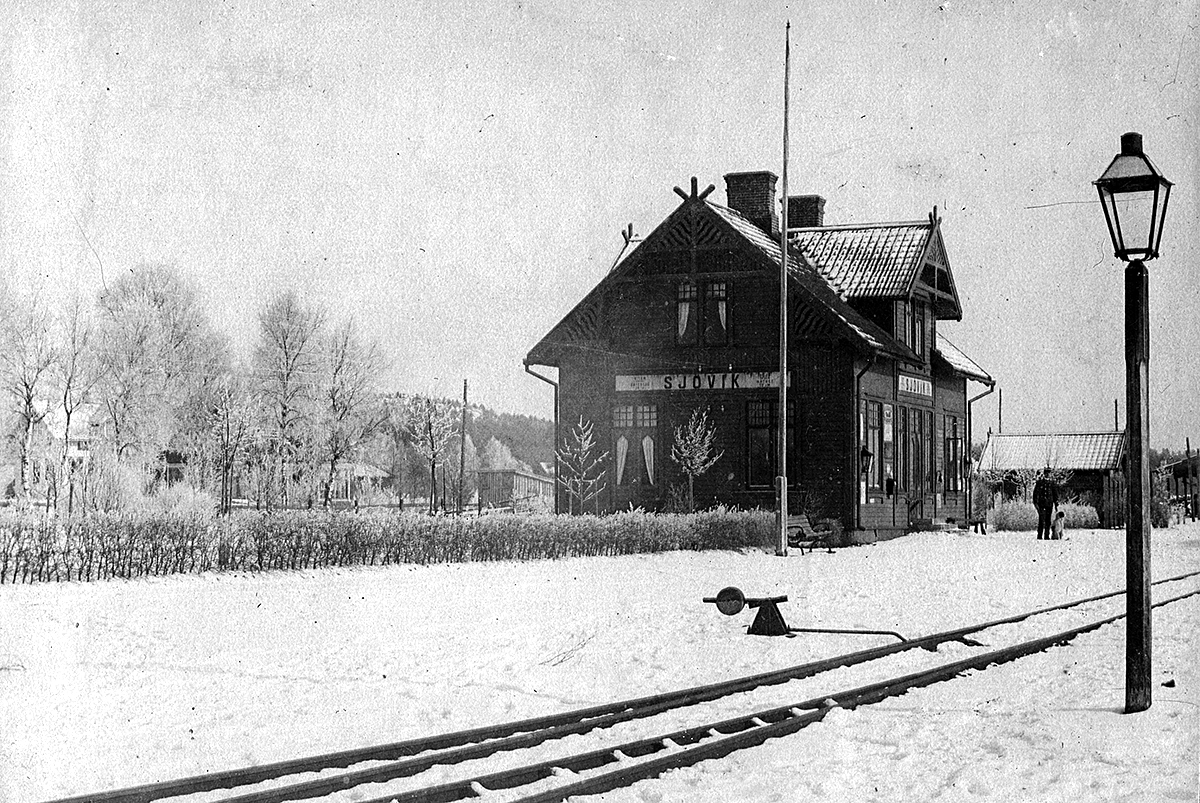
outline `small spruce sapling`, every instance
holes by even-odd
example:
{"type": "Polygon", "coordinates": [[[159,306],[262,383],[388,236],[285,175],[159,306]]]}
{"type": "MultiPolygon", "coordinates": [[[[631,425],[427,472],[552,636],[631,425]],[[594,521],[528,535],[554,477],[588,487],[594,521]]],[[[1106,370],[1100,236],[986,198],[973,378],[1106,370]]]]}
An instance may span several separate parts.
{"type": "Polygon", "coordinates": [[[578,422],[567,434],[557,452],[559,460],[559,474],[557,478],[567,493],[570,513],[583,513],[587,503],[594,500],[607,486],[603,480],[607,470],[602,466],[608,455],[608,451],[597,455],[592,422],[583,420],[582,415],[578,422]]]}

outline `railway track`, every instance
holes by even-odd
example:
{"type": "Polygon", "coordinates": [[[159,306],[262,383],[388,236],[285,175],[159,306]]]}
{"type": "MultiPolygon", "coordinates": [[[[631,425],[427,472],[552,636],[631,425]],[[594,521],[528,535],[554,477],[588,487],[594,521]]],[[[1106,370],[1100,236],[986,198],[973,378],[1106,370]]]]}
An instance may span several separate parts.
{"type": "MultiPolygon", "coordinates": [[[[515,751],[692,706],[917,649],[935,650],[940,643],[959,642],[975,647],[983,646],[967,637],[995,628],[1121,596],[1123,589],[978,624],[737,679],[545,716],[434,736],[56,800],[51,803],[140,803],[275,782],[286,784],[248,790],[232,797],[204,798],[225,803],[279,803],[323,797],[354,789],[358,803],[427,802],[472,799],[496,790],[545,785],[547,780],[559,779],[558,785],[520,798],[522,802],[562,801],[571,796],[603,793],[678,768],[726,755],[796,731],[823,718],[831,707],[854,708],[955,677],[965,671],[1000,664],[1068,642],[1077,636],[1124,618],[1124,612],[1044,636],[862,686],[640,738],[593,750],[485,773],[448,783],[365,798],[364,787],[418,775],[437,768],[515,751]],[[291,777],[324,772],[324,776],[286,783],[291,777]],[[615,764],[615,768],[585,777],[578,775],[615,764]],[[332,775],[329,771],[369,765],[332,775]]],[[[1198,588],[1154,603],[1158,607],[1200,594],[1198,588]]],[[[1200,575],[1193,572],[1153,582],[1154,587],[1174,583],[1200,575]]]]}

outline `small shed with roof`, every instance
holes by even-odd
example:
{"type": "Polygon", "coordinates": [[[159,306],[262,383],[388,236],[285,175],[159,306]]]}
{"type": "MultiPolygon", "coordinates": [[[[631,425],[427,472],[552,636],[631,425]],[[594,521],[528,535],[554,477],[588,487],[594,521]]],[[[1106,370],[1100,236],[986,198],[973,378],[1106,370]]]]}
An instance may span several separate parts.
{"type": "Polygon", "coordinates": [[[1102,527],[1123,526],[1125,518],[1125,477],[1126,435],[1123,431],[1096,432],[1018,434],[990,433],[980,457],[978,468],[980,473],[1001,480],[1001,494],[1010,498],[1020,493],[1020,476],[1028,477],[1050,467],[1057,476],[1065,478],[1060,487],[1060,499],[1074,500],[1095,507],[1102,527]]]}

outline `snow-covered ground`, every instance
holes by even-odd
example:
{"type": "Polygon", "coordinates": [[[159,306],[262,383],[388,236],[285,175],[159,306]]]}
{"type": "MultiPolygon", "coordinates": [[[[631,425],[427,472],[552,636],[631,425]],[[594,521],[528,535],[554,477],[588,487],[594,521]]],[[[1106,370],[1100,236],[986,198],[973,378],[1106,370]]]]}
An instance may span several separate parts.
{"type": "MultiPolygon", "coordinates": [[[[1121,588],[1124,584],[1124,532],[1080,530],[1061,542],[1037,542],[1031,534],[924,533],[873,546],[784,558],[758,553],[689,553],[517,563],[383,567],[262,574],[216,574],[82,584],[0,586],[0,801],[22,803],[441,732],[626,698],[782,667],[891,641],[887,637],[826,635],[767,638],[744,636],[751,612],[727,619],[700,599],[732,584],[752,596],[787,594],[782,610],[790,625],[898,630],[911,637],[1121,588]]],[[[1200,597],[1154,610],[1154,706],[1144,714],[1124,715],[1124,623],[1079,636],[1071,644],[853,711],[838,710],[796,735],[603,796],[611,801],[1196,801],[1200,732],[1200,597]]],[[[936,655],[919,651],[758,692],[698,714],[677,713],[671,723],[802,700],[908,670],[919,660],[942,663],[964,656],[965,645],[947,644],[936,655]]],[[[1200,569],[1200,524],[1153,532],[1154,578],[1200,569]]],[[[578,737],[546,750],[575,752],[601,738],[642,735],[632,722],[622,732],[578,737]]],[[[1040,632],[1054,632],[1083,622],[1078,613],[1047,617],[1040,632]]],[[[985,639],[994,648],[1028,636],[1033,624],[985,639]]],[[[1121,600],[1089,607],[1097,616],[1120,611],[1121,600]]],[[[1172,587],[1174,594],[1200,586],[1196,578],[1172,587]]]]}

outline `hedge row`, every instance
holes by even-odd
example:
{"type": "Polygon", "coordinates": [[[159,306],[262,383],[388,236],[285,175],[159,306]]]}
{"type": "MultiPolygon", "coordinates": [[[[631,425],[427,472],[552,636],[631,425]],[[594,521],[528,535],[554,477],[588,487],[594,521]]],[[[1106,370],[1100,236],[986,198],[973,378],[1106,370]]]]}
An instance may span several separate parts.
{"type": "Polygon", "coordinates": [[[736,549],[761,546],[770,536],[774,520],[771,512],[716,510],[688,515],[654,514],[635,511],[601,517],[552,515],[463,517],[429,516],[414,513],[369,515],[301,512],[241,515],[221,519],[169,514],[103,515],[65,522],[31,516],[0,515],[0,583],[110,579],[223,570],[255,571],[355,565],[549,559],[576,556],[614,555],[682,550],[736,549]]]}

